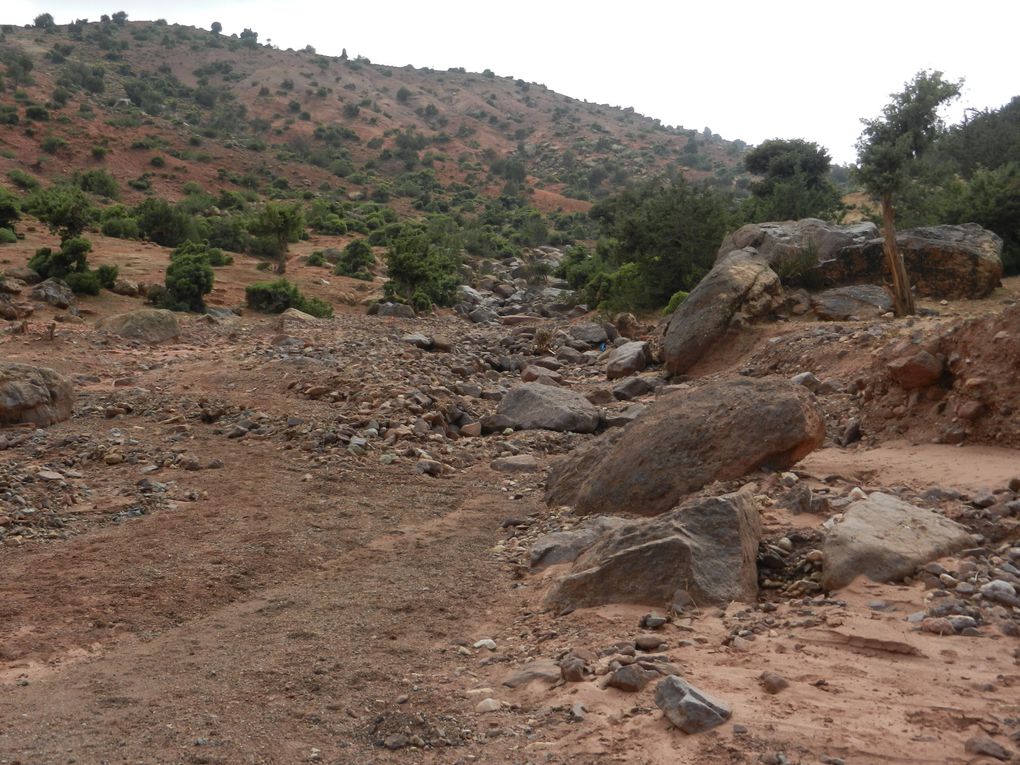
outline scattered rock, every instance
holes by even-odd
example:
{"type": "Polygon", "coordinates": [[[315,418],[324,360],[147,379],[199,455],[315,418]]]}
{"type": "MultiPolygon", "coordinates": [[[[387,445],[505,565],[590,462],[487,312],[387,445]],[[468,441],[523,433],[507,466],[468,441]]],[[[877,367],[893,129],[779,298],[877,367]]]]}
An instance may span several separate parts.
{"type": "Polygon", "coordinates": [[[858,576],[863,575],[877,582],[895,581],[910,575],[923,564],[960,550],[972,544],[971,537],[963,527],[931,511],[911,505],[893,496],[875,491],[868,498],[855,501],[849,505],[842,518],[827,534],[823,546],[824,560],[821,583],[826,590],[836,590],[847,585],[858,576]]]}
{"type": "Polygon", "coordinates": [[[615,348],[611,353],[607,361],[607,377],[611,380],[628,376],[645,369],[649,360],[649,347],[647,342],[641,341],[632,341],[615,348]]]}
{"type": "Polygon", "coordinates": [[[700,733],[718,726],[730,718],[732,711],[728,704],[711,696],[676,676],[667,676],[658,683],[655,693],[655,702],[670,722],[688,734],[700,733]]]}
{"type": "Polygon", "coordinates": [[[552,684],[561,679],[561,671],[559,665],[550,660],[541,659],[527,663],[506,677],[502,683],[506,687],[515,688],[523,686],[535,681],[540,681],[552,684]]]}
{"type": "Polygon", "coordinates": [[[652,680],[660,677],[658,672],[644,669],[637,664],[631,664],[622,667],[613,672],[608,682],[608,686],[627,692],[639,692],[652,680]]]}
{"type": "Polygon", "coordinates": [[[600,420],[598,412],[583,395],[570,390],[534,383],[526,383],[509,391],[500,402],[496,412],[507,418],[517,429],[542,429],[583,433],[593,433],[597,428],[600,420]]]}
{"type": "Polygon", "coordinates": [[[75,301],[75,295],[68,285],[59,279],[49,278],[35,286],[30,293],[33,299],[46,303],[60,309],[68,309],[75,301]]]}
{"type": "Polygon", "coordinates": [[[174,313],[168,310],[156,309],[140,309],[130,312],[113,316],[100,320],[96,325],[97,329],[103,330],[127,339],[139,340],[146,343],[157,343],[173,339],[180,335],[180,327],[174,313]]]}

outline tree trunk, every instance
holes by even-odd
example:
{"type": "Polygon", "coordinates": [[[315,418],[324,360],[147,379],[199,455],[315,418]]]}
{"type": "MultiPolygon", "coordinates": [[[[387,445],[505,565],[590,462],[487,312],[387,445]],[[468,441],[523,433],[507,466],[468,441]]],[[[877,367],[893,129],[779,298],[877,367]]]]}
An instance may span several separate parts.
{"type": "Polygon", "coordinates": [[[902,256],[896,245],[895,216],[891,195],[885,193],[882,198],[882,208],[884,243],[884,253],[893,281],[894,313],[898,316],[914,315],[916,310],[908,276],[902,256]]]}
{"type": "Polygon", "coordinates": [[[282,275],[285,273],[287,261],[287,247],[284,245],[280,250],[275,270],[275,274],[282,275]]]}

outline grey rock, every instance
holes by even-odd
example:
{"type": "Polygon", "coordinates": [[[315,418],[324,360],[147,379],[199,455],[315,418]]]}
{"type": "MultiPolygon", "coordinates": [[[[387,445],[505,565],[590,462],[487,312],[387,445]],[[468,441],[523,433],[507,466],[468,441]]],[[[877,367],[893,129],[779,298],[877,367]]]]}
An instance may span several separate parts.
{"type": "Polygon", "coordinates": [[[531,473],[539,471],[539,463],[533,455],[529,454],[524,454],[498,458],[490,462],[490,467],[494,470],[507,473],[531,473]]]}
{"type": "Polygon", "coordinates": [[[597,429],[600,419],[598,411],[579,393],[566,389],[535,383],[527,383],[510,390],[502,399],[497,409],[497,414],[504,416],[518,429],[544,429],[563,432],[592,433],[597,429]]]}
{"type": "Polygon", "coordinates": [[[635,403],[620,411],[611,412],[606,414],[605,419],[606,426],[610,428],[625,426],[637,419],[648,411],[649,407],[643,404],[635,403]]]}
{"type": "Polygon", "coordinates": [[[757,594],[756,556],[761,533],[759,512],[749,491],[716,497],[691,500],[671,512],[653,519],[628,521],[604,532],[596,543],[588,547],[577,558],[568,574],[555,583],[544,601],[550,607],[583,607],[614,603],[633,603],[659,606],[673,601],[680,593],[700,604],[724,603],[734,600],[752,603],[757,594]]]}
{"type": "Polygon", "coordinates": [[[60,309],[68,309],[75,301],[75,295],[68,285],[61,280],[50,278],[36,285],[31,292],[32,299],[46,303],[60,309]]]}
{"type": "Polygon", "coordinates": [[[650,355],[648,343],[643,341],[629,341],[615,348],[611,353],[607,361],[607,377],[611,380],[629,376],[644,369],[647,365],[650,355]]]}
{"type": "Polygon", "coordinates": [[[862,575],[878,582],[896,581],[912,574],[921,565],[965,548],[972,543],[969,533],[961,526],[931,511],[911,505],[893,496],[875,491],[869,497],[850,504],[839,522],[827,533],[823,546],[824,559],[821,583],[826,590],[837,590],[862,575]]]}
{"type": "Polygon", "coordinates": [[[158,343],[176,338],[180,335],[180,327],[174,312],[160,309],[139,309],[134,311],[105,318],[96,323],[96,328],[127,339],[137,340],[147,343],[158,343]]]}
{"type": "Polygon", "coordinates": [[[666,367],[674,374],[682,374],[696,364],[710,349],[719,344],[730,331],[738,330],[747,323],[769,317],[782,303],[782,287],[778,276],[769,266],[767,260],[751,248],[734,251],[718,261],[671,316],[663,340],[663,356],[666,367]]]}
{"type": "Polygon", "coordinates": [[[551,469],[545,500],[551,505],[572,505],[581,513],[609,515],[625,512],[651,516],[671,509],[686,495],[713,481],[735,479],[763,466],[784,470],[822,444],[825,435],[824,418],[813,395],[801,386],[779,378],[740,378],[716,382],[660,396],[649,410],[632,423],[576,449],[551,469]]]}
{"type": "Polygon", "coordinates": [[[732,711],[729,705],[676,676],[667,676],[658,683],[655,693],[655,702],[672,724],[689,734],[700,733],[720,725],[731,717],[732,711]]]}
{"type": "Polygon", "coordinates": [[[0,362],[0,424],[30,423],[42,428],[66,420],[71,416],[74,398],[74,391],[70,381],[52,369],[11,362],[0,362]]]}
{"type": "Polygon", "coordinates": [[[850,285],[826,290],[811,297],[812,306],[818,318],[831,321],[864,320],[877,318],[888,312],[893,310],[892,300],[888,292],[882,287],[875,285],[850,285]]]}
{"type": "Polygon", "coordinates": [[[377,305],[376,315],[380,317],[401,318],[415,318],[415,313],[412,307],[408,305],[399,303],[383,303],[377,305]]]}
{"type": "Polygon", "coordinates": [[[658,672],[644,669],[637,664],[632,664],[620,668],[613,672],[608,682],[608,686],[627,692],[639,692],[651,681],[660,677],[658,672]]]}
{"type": "Polygon", "coordinates": [[[612,396],[619,400],[630,400],[647,394],[653,391],[654,387],[648,380],[643,377],[631,377],[623,382],[616,385],[613,389],[612,396]]]}
{"type": "Polygon", "coordinates": [[[474,323],[482,324],[495,322],[499,320],[499,316],[491,310],[480,305],[468,314],[469,319],[474,323]]]}
{"type": "Polygon", "coordinates": [[[600,325],[592,323],[585,323],[572,326],[568,331],[572,338],[591,347],[594,347],[609,341],[605,328],[600,325]]]}
{"type": "Polygon", "coordinates": [[[555,661],[540,659],[528,663],[508,675],[502,682],[504,686],[515,688],[527,685],[535,681],[545,682],[551,684],[558,682],[561,678],[561,671],[559,666],[555,661]]]}
{"type": "Polygon", "coordinates": [[[972,737],[966,741],[964,746],[967,753],[972,754],[988,756],[1001,761],[1006,761],[1011,759],[1012,755],[1007,749],[989,737],[980,735],[972,737]]]}
{"type": "Polygon", "coordinates": [[[574,529],[546,534],[537,538],[530,548],[530,566],[534,569],[541,569],[551,565],[572,562],[584,551],[593,545],[608,531],[626,525],[629,521],[622,518],[606,516],[598,516],[586,520],[574,529]]]}

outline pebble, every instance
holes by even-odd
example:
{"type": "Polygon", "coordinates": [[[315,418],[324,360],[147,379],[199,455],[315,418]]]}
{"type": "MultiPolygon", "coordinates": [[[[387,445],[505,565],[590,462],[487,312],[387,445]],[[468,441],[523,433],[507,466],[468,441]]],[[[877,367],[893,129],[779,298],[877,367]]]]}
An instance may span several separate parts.
{"type": "Polygon", "coordinates": [[[481,639],[473,644],[473,648],[478,649],[485,648],[491,651],[497,651],[497,645],[494,640],[486,638],[487,639],[481,639]]]}
{"type": "Polygon", "coordinates": [[[763,671],[759,677],[759,681],[768,694],[777,694],[789,686],[789,681],[776,673],[769,671],[763,671]]]}
{"type": "Polygon", "coordinates": [[[635,646],[638,650],[647,651],[654,651],[659,649],[665,642],[660,636],[647,634],[645,635],[639,635],[635,640],[635,646]]]}

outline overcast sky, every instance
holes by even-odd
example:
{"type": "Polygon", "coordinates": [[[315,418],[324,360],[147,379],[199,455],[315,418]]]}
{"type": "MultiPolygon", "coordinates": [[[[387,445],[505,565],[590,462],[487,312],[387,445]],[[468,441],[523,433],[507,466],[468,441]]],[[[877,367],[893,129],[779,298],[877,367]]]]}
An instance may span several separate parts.
{"type": "Polygon", "coordinates": [[[89,0],[36,2],[4,0],[0,23],[25,24],[42,12],[51,12],[58,24],[125,10],[133,21],[157,19],[203,27],[219,20],[226,35],[248,27],[279,48],[315,47],[321,54],[338,55],[342,49],[384,65],[483,70],[539,83],[570,97],[634,109],[668,124],[700,130],[707,126],[724,137],[756,144],[768,138],[802,138],[822,144],[838,162],[853,162],[861,117],[877,117],[888,98],[920,69],[938,69],[951,79],[965,79],[963,96],[946,117],[959,122],[965,108],[997,108],[1020,93],[1015,38],[1020,28],[1020,4],[1011,0],[951,2],[940,0],[854,0],[842,3],[788,0],[712,2],[578,2],[518,0],[502,3],[460,0],[318,3],[294,0],[285,3],[178,0],[172,3],[128,0],[110,5],[89,0]]]}

